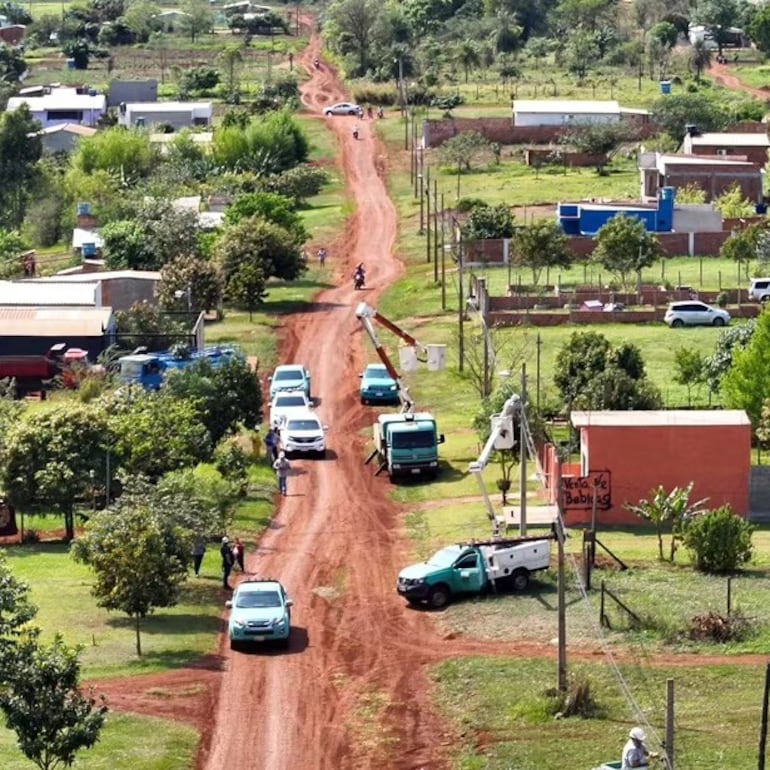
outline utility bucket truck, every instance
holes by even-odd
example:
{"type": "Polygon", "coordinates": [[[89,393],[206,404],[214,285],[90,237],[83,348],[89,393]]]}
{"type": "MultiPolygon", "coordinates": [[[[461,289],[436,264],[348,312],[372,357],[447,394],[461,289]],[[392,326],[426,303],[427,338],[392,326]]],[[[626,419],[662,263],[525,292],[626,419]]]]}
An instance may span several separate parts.
{"type": "Polygon", "coordinates": [[[523,591],[529,586],[530,573],[548,568],[550,564],[550,539],[538,538],[517,538],[465,544],[450,545],[438,551],[426,562],[409,566],[400,572],[397,584],[397,592],[411,604],[427,603],[431,608],[438,609],[444,607],[457,595],[480,594],[489,590],[508,589],[523,591]]]}
{"type": "Polygon", "coordinates": [[[402,349],[402,365],[405,370],[416,368],[416,361],[426,361],[430,370],[439,370],[445,367],[445,345],[423,345],[368,305],[362,302],[356,307],[356,314],[371,340],[380,359],[395,382],[401,407],[401,413],[380,415],[373,427],[375,449],[368,457],[366,463],[376,458],[378,462],[378,468],[375,475],[386,469],[391,479],[424,475],[436,476],[439,468],[438,445],[445,440],[443,434],[439,434],[435,418],[430,412],[414,412],[414,404],[405,385],[379,340],[374,325],[375,321],[395,334],[407,344],[402,349]]]}

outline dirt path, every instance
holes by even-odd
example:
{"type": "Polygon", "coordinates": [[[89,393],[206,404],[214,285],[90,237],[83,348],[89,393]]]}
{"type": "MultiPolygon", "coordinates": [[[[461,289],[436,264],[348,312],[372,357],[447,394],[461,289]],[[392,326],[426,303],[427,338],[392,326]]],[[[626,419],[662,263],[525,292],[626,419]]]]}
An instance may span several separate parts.
{"type": "Polygon", "coordinates": [[[736,76],[730,73],[729,66],[725,64],[713,63],[707,72],[707,75],[723,86],[732,90],[744,92],[756,97],[763,101],[770,101],[770,90],[754,88],[745,84],[736,76]]]}

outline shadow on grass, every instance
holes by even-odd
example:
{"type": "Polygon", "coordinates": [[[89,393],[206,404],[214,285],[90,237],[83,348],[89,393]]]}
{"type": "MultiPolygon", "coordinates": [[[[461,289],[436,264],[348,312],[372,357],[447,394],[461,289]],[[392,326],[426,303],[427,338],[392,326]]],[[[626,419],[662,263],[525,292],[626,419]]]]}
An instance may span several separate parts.
{"type": "Polygon", "coordinates": [[[136,669],[136,673],[141,673],[142,669],[158,667],[172,669],[185,667],[198,662],[201,658],[200,653],[194,651],[181,649],[179,650],[168,650],[143,652],[142,657],[138,659],[129,660],[127,664],[129,669],[136,669]]]}
{"type": "MultiPolygon", "coordinates": [[[[418,474],[414,476],[399,476],[395,480],[393,485],[403,487],[410,487],[428,484],[432,486],[439,486],[453,483],[458,481],[465,477],[466,473],[444,461],[439,460],[439,473],[434,477],[429,474],[418,474]]],[[[384,469],[380,475],[385,475],[386,471],[384,469]]],[[[377,461],[372,461],[373,465],[377,461]]]]}
{"type": "MultiPolygon", "coordinates": [[[[201,615],[193,613],[178,613],[171,615],[153,615],[144,619],[141,626],[141,635],[157,635],[215,634],[220,631],[221,621],[220,617],[216,615],[201,615]]],[[[118,629],[134,630],[134,620],[125,616],[114,616],[107,619],[107,626],[118,629]]]]}
{"type": "Polygon", "coordinates": [[[69,542],[62,540],[53,540],[30,544],[21,543],[4,545],[0,547],[7,551],[8,555],[17,558],[24,558],[43,555],[68,555],[70,548],[69,542]]]}

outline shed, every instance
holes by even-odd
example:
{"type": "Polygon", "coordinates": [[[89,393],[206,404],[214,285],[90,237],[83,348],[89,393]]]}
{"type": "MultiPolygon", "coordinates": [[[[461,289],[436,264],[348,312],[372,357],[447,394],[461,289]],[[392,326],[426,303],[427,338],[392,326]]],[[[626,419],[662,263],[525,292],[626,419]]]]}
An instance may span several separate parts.
{"type": "Polygon", "coordinates": [[[768,151],[770,147],[770,138],[765,132],[711,132],[699,134],[693,134],[688,132],[684,139],[683,152],[688,155],[708,155],[726,157],[735,156],[736,159],[746,160],[764,167],[768,160],[768,151]]]}
{"type": "Polygon", "coordinates": [[[100,307],[102,303],[101,290],[101,284],[94,276],[90,276],[88,281],[84,281],[74,284],[59,280],[0,281],[0,307],[28,306],[76,307],[100,307]]]}
{"type": "Polygon", "coordinates": [[[211,126],[213,118],[213,102],[188,102],[168,101],[166,102],[125,102],[120,104],[118,112],[118,124],[127,127],[148,127],[162,125],[170,125],[175,131],[196,126],[211,126]]]}
{"type": "Polygon", "coordinates": [[[693,484],[692,501],[708,497],[708,506],[714,508],[729,504],[737,514],[748,515],[751,466],[751,424],[744,410],[653,410],[649,411],[573,411],[570,420],[580,434],[580,464],[562,466],[563,491],[567,525],[590,524],[593,511],[593,495],[597,496],[597,523],[608,525],[639,524],[639,518],[625,509],[624,504],[650,498],[650,491],[660,485],[668,490],[693,484]]]}
{"type": "Polygon", "coordinates": [[[621,109],[618,101],[612,100],[526,100],[518,99],[513,101],[513,112],[514,126],[560,126],[584,123],[619,123],[621,115],[621,109]]]}
{"type": "Polygon", "coordinates": [[[115,341],[116,323],[112,308],[10,307],[0,307],[0,346],[6,355],[44,354],[52,345],[64,342],[70,347],[77,347],[87,350],[90,358],[94,359],[115,341]]]}
{"type": "Polygon", "coordinates": [[[62,152],[69,153],[75,150],[81,138],[94,136],[98,129],[74,123],[60,123],[43,129],[39,132],[44,153],[53,153],[62,152]]]}

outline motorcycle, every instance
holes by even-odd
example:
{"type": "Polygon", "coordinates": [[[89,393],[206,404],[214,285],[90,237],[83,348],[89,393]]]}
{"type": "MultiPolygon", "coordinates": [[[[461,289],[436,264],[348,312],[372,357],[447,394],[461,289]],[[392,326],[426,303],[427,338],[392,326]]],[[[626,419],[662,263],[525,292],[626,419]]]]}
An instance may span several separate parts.
{"type": "Polygon", "coordinates": [[[359,130],[357,126],[353,128],[353,138],[356,140],[358,140],[359,136],[359,130]]]}
{"type": "Polygon", "coordinates": [[[364,272],[358,271],[354,275],[354,289],[357,290],[363,289],[365,285],[365,277],[364,272]]]}
{"type": "Polygon", "coordinates": [[[320,62],[318,58],[317,58],[313,60],[313,63],[316,70],[320,69],[320,62]]]}

